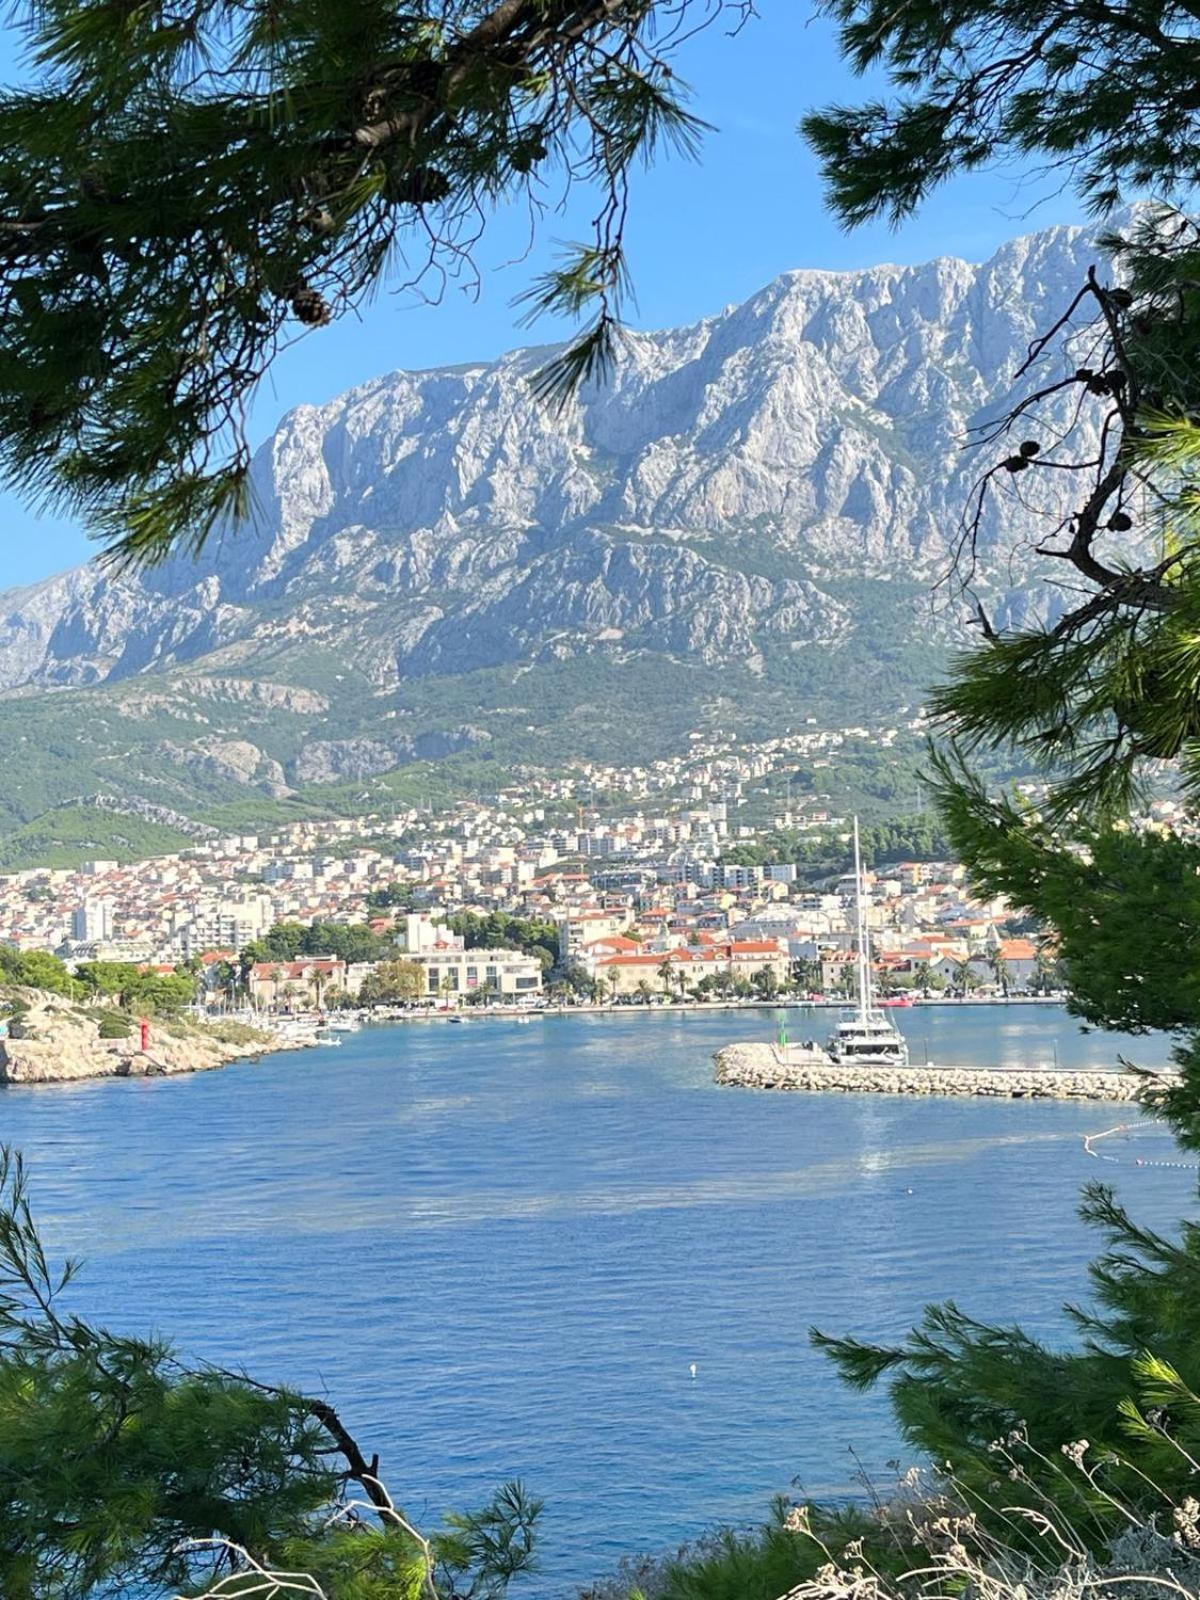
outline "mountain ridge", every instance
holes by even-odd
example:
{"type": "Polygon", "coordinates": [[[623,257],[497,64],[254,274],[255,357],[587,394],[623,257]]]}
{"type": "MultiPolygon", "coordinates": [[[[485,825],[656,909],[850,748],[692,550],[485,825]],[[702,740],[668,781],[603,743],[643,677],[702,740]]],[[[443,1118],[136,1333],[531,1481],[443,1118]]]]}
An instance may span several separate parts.
{"type": "MultiPolygon", "coordinates": [[[[107,574],[92,563],[0,595],[0,737],[9,748],[60,718],[46,778],[0,781],[0,814],[27,821],[31,805],[114,787],[188,815],[253,794],[269,800],[361,776],[455,750],[491,760],[562,759],[576,724],[580,748],[649,752],[723,716],[769,723],[914,701],[964,634],[963,614],[927,601],[933,582],[951,567],[963,504],[981,461],[961,445],[973,429],[1011,404],[1013,376],[1034,336],[1063,311],[1097,252],[1085,229],[1060,226],[1012,240],[978,266],[953,258],[835,273],[796,268],[739,303],[683,328],[630,334],[608,384],[588,387],[561,416],[538,403],[528,382],[548,347],[518,349],[492,361],[387,373],[323,404],[294,407],[253,460],[256,524],[141,574],[107,574]],[[589,690],[612,707],[588,710],[589,690]]],[[[1057,605],[1045,582],[1011,583],[1005,565],[1024,537],[1024,511],[996,501],[983,524],[977,582],[1002,620],[1057,605]]]]}

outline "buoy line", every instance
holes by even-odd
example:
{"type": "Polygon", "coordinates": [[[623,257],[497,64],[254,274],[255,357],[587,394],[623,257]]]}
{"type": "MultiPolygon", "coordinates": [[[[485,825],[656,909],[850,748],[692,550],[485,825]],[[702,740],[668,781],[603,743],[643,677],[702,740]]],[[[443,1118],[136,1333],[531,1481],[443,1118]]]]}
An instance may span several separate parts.
{"type": "MultiPolygon", "coordinates": [[[[1083,1148],[1086,1154],[1096,1159],[1114,1163],[1121,1163],[1121,1157],[1097,1151],[1095,1147],[1100,1141],[1115,1135],[1146,1127],[1163,1126],[1160,1118],[1133,1124],[1119,1124],[1097,1133],[1085,1135],[1083,1139],[1083,1148]]],[[[1200,1161],[1167,1161],[1141,1157],[1134,1157],[1131,1164],[1137,1167],[1177,1170],[1200,1170],[1200,1161]]]]}

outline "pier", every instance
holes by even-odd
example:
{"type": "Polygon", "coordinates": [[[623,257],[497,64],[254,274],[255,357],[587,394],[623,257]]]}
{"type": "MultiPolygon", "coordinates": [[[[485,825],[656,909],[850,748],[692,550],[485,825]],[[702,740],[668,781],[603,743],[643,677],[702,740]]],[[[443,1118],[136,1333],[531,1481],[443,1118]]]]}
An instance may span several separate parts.
{"type": "Polygon", "coordinates": [[[1038,1068],[1007,1069],[942,1066],[862,1066],[834,1063],[822,1049],[762,1042],[728,1045],[714,1054],[716,1082],[729,1087],[832,1093],[973,1096],[1001,1098],[1134,1102],[1140,1099],[1146,1080],[1122,1071],[1038,1068]]]}

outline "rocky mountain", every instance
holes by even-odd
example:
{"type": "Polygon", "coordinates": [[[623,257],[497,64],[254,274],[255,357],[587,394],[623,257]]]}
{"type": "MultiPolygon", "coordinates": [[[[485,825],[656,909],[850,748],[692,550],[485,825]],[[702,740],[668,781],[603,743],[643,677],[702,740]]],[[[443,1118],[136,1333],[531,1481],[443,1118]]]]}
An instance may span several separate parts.
{"type": "MultiPolygon", "coordinates": [[[[559,416],[538,403],[528,381],[550,352],[522,349],[492,363],[386,375],[323,406],[292,411],[254,461],[254,525],[212,540],[198,560],[179,558],[143,575],[114,575],[93,564],[0,596],[0,728],[8,749],[43,740],[42,772],[0,776],[0,801],[17,821],[84,789],[118,787],[187,813],[250,793],[276,797],[453,753],[549,757],[573,747],[652,751],[708,717],[797,722],[805,715],[914,701],[963,623],[949,590],[932,591],[950,566],[967,492],[982,462],[963,447],[972,427],[1004,406],[1031,340],[1063,310],[1096,252],[1087,233],[1062,226],[1012,241],[981,266],[951,259],[846,273],[790,272],[745,302],[687,328],[630,336],[612,378],[559,416]]],[[[1009,612],[1054,602],[1041,587],[1013,586],[1007,557],[1030,531],[1017,499],[993,510],[983,530],[978,581],[1009,612]]]]}

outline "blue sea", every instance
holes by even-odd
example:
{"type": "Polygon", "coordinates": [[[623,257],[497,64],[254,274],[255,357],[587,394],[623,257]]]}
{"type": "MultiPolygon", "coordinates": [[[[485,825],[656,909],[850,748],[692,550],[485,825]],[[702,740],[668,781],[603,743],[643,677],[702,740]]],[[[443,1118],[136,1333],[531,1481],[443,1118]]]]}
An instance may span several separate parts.
{"type": "MultiPolygon", "coordinates": [[[[773,1014],[654,1011],[366,1028],[343,1044],[177,1079],[20,1088],[0,1092],[0,1139],[23,1149],[31,1165],[35,1206],[50,1245],[86,1258],[75,1301],[95,1321],[170,1334],[184,1353],[329,1393],[381,1468],[396,1499],[418,1520],[482,1502],[497,1482],[518,1476],[545,1499],[542,1569],[519,1592],[564,1598],[629,1554],[665,1548],[721,1522],[754,1520],[777,1490],[816,1496],[858,1493],[857,1462],[887,1482],[889,1459],[903,1455],[883,1396],[848,1393],[808,1342],[809,1326],[886,1338],[903,1333],[929,1301],[952,1298],[984,1318],[1017,1319],[1049,1338],[1062,1333],[1061,1302],[1087,1297],[1085,1266],[1096,1245],[1074,1216],[1078,1189],[1091,1177],[1113,1182],[1138,1215],[1162,1227],[1191,1209],[1197,1174],[1175,1168],[1167,1135],[1150,1127],[1103,1142],[1104,1161],[1087,1157],[1082,1137],[1132,1116],[1123,1106],[754,1093],[714,1087],[711,1056],[724,1042],[775,1035],[773,1014]]],[[[1165,1060],[1165,1043],[1085,1033],[1057,1007],[959,1005],[894,1012],[919,1063],[1112,1065],[1119,1051],[1149,1065],[1165,1060]]],[[[790,1037],[822,1036],[830,1014],[789,1013],[790,1037]]]]}

